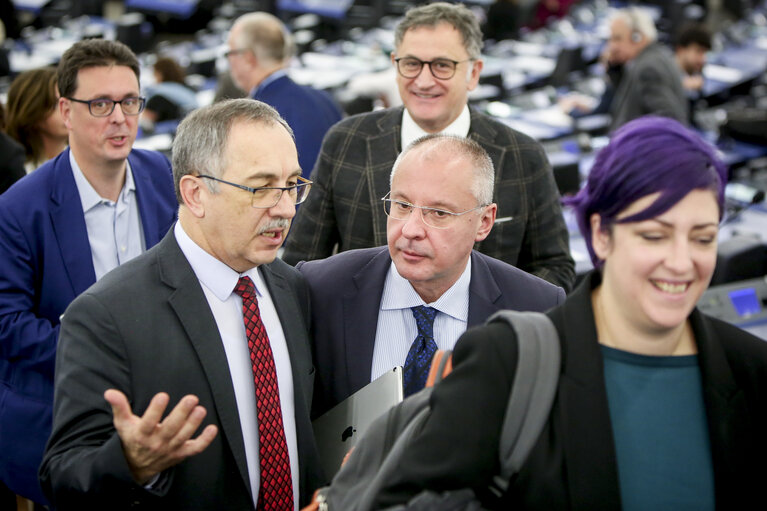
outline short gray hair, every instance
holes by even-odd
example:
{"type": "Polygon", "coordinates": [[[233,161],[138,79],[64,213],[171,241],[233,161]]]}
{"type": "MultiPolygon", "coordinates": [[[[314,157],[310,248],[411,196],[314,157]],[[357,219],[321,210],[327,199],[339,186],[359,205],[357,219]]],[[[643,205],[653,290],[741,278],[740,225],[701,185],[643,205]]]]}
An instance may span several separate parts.
{"type": "Polygon", "coordinates": [[[294,49],[293,39],[287,28],[277,17],[265,12],[254,12],[245,14],[236,19],[232,28],[236,27],[238,31],[237,37],[238,47],[250,49],[258,59],[270,62],[283,62],[292,56],[294,49]]]}
{"type": "Polygon", "coordinates": [[[617,20],[623,21],[629,28],[632,33],[638,33],[642,35],[647,42],[653,42],[657,40],[657,30],[654,22],[648,11],[635,7],[629,7],[631,8],[621,9],[612,14],[610,18],[610,25],[617,20]]]}
{"type": "MultiPolygon", "coordinates": [[[[268,126],[283,126],[292,137],[294,137],[292,129],[273,107],[259,101],[245,98],[227,100],[195,110],[180,123],[172,147],[172,163],[176,195],[180,205],[183,204],[179,184],[182,177],[186,175],[208,174],[217,177],[221,177],[227,165],[226,149],[231,128],[235,122],[261,123],[268,126]]],[[[214,194],[218,190],[216,181],[205,180],[208,187],[214,194]]]]}
{"type": "Polygon", "coordinates": [[[471,189],[479,205],[487,205],[493,203],[493,197],[495,178],[495,173],[492,160],[484,148],[477,142],[469,138],[452,135],[438,134],[429,134],[415,140],[399,155],[393,165],[390,177],[390,188],[396,173],[402,161],[408,153],[419,147],[429,145],[432,150],[437,151],[441,154],[447,154],[459,158],[464,158],[471,165],[474,172],[471,189]]]}
{"type": "Polygon", "coordinates": [[[443,2],[437,2],[412,8],[408,10],[405,17],[397,26],[395,32],[395,49],[400,46],[406,32],[411,29],[425,26],[434,27],[442,23],[448,23],[461,33],[464,46],[470,58],[476,60],[480,58],[483,41],[482,34],[478,20],[471,10],[461,4],[451,4],[443,2]]]}

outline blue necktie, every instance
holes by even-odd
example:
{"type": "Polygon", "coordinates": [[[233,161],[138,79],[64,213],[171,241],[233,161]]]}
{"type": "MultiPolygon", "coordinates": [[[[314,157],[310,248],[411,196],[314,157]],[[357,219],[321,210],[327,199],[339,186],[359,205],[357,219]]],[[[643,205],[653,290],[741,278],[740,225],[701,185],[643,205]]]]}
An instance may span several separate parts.
{"type": "Polygon", "coordinates": [[[406,397],[424,388],[428,375],[432,359],[438,348],[433,336],[433,322],[438,311],[434,308],[423,306],[417,306],[411,308],[417,324],[418,334],[411,346],[406,358],[403,373],[404,393],[406,397]]]}

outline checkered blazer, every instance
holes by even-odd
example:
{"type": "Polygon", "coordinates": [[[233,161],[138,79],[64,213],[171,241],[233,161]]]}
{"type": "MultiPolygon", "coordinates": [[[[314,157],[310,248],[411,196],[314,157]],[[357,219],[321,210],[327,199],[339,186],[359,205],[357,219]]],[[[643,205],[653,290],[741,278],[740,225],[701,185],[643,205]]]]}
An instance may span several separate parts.
{"type": "MultiPolygon", "coordinates": [[[[300,206],[288,239],[283,259],[290,264],[330,256],[337,244],[339,251],[385,245],[387,219],[380,199],[388,193],[391,168],[401,149],[401,124],[403,107],[351,116],[334,125],[324,138],[319,158],[311,175],[314,184],[306,202],[300,206]]],[[[557,187],[543,149],[539,143],[484,114],[471,110],[471,126],[469,136],[483,146],[492,159],[496,172],[494,199],[498,206],[496,224],[487,238],[475,246],[478,251],[511,264],[569,290],[574,282],[574,263],[569,254],[568,234],[562,214],[557,187]]]]}

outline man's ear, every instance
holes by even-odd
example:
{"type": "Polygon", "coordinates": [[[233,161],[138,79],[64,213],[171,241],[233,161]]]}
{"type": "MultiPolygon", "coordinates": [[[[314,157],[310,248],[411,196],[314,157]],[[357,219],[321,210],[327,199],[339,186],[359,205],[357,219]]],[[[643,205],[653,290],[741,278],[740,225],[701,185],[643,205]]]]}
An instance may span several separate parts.
{"type": "Polygon", "coordinates": [[[195,217],[200,218],[204,217],[205,209],[205,197],[210,193],[206,186],[202,183],[201,179],[191,175],[185,175],[180,179],[179,186],[179,191],[184,204],[195,217]]]}
{"type": "Polygon", "coordinates": [[[71,117],[71,101],[63,97],[59,97],[57,108],[58,107],[64,123],[68,130],[72,129],[70,117],[71,117]]]}
{"type": "Polygon", "coordinates": [[[475,61],[468,61],[471,66],[470,71],[467,77],[467,89],[471,91],[477,87],[480,77],[481,71],[483,68],[483,61],[479,59],[475,61]]]}
{"type": "Polygon", "coordinates": [[[479,227],[475,238],[475,242],[483,241],[489,234],[495,222],[497,211],[497,204],[493,203],[488,206],[486,206],[481,218],[479,227]]]}

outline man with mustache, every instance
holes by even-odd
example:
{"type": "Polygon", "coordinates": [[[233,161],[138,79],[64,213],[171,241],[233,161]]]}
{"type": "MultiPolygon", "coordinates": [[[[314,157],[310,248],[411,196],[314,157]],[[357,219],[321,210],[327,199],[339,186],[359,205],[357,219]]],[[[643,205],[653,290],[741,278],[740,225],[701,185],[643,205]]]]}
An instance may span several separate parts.
{"type": "Polygon", "coordinates": [[[297,206],[307,196],[310,183],[303,180],[291,129],[271,106],[247,98],[220,102],[191,113],[179,126],[172,150],[176,192],[180,206],[176,225],[155,248],[108,275],[74,301],[63,318],[57,358],[53,430],[40,471],[43,486],[57,509],[120,509],[124,508],[204,510],[297,510],[323,482],[309,417],[314,374],[308,335],[308,294],[302,275],[276,257],[297,206]]]}
{"type": "Polygon", "coordinates": [[[306,278],[311,292],[312,314],[311,330],[318,373],[313,414],[317,416],[395,366],[404,366],[405,395],[422,389],[435,349],[451,349],[458,338],[468,327],[483,323],[495,310],[504,309],[543,311],[563,301],[565,296],[562,289],[499,260],[473,250],[474,244],[486,238],[493,227],[497,206],[493,201],[495,171],[490,156],[478,143],[468,138],[446,135],[428,135],[413,142],[395,161],[390,178],[390,190],[377,206],[387,214],[387,247],[351,250],[326,259],[299,263],[297,267],[306,278]]]}
{"type": "Polygon", "coordinates": [[[132,149],[145,99],[140,95],[139,64],[133,52],[122,43],[103,40],[83,40],[66,50],[58,66],[59,108],[69,133],[69,149],[20,180],[0,197],[0,310],[0,453],[0,478],[12,491],[39,503],[45,503],[36,474],[51,427],[54,362],[61,315],[72,300],[105,274],[158,243],[177,217],[170,162],[160,153],[132,149]]]}

